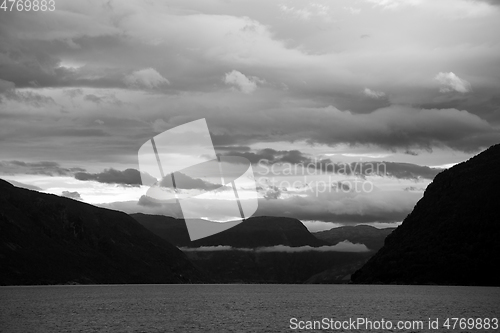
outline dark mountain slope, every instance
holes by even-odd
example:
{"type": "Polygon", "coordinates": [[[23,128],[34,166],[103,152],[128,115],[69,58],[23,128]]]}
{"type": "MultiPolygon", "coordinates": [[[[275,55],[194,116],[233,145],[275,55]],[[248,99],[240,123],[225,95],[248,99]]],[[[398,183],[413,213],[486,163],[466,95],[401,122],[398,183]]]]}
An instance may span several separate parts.
{"type": "Polygon", "coordinates": [[[53,284],[73,282],[82,283],[176,283],[203,282],[202,274],[191,264],[183,253],[174,246],[147,230],[128,215],[124,213],[96,207],[70,199],[18,188],[0,179],[0,284],[53,284]]]}
{"type": "Polygon", "coordinates": [[[240,251],[232,249],[225,251],[185,251],[189,259],[195,264],[211,275],[212,279],[221,283],[305,283],[324,283],[324,281],[309,281],[311,276],[332,269],[338,271],[345,269],[336,275],[343,275],[339,278],[330,278],[327,283],[348,283],[350,275],[365,262],[372,255],[371,251],[358,253],[340,252],[303,251],[297,252],[262,252],[258,250],[240,251]],[[347,279],[342,280],[346,275],[347,279]]]}
{"type": "Polygon", "coordinates": [[[500,265],[500,198],[499,194],[500,184],[500,145],[495,145],[480,154],[437,175],[413,210],[396,230],[387,237],[383,248],[352,276],[352,280],[357,283],[453,284],[464,285],[500,285],[500,279],[495,273],[500,265]]]}
{"type": "Polygon", "coordinates": [[[345,240],[347,240],[353,243],[361,243],[365,245],[370,249],[376,251],[380,249],[384,244],[385,239],[395,228],[378,229],[374,227],[365,225],[360,225],[356,226],[346,226],[335,228],[329,230],[313,233],[314,236],[332,245],[334,245],[345,240]]]}
{"type": "Polygon", "coordinates": [[[194,247],[226,245],[241,248],[253,248],[266,246],[283,245],[295,247],[307,245],[314,247],[322,246],[328,244],[313,236],[299,220],[290,218],[280,217],[252,217],[246,220],[234,227],[217,234],[191,242],[188,233],[186,226],[183,220],[179,220],[169,217],[157,215],[133,214],[131,216],[144,226],[159,236],[178,246],[194,247]]]}

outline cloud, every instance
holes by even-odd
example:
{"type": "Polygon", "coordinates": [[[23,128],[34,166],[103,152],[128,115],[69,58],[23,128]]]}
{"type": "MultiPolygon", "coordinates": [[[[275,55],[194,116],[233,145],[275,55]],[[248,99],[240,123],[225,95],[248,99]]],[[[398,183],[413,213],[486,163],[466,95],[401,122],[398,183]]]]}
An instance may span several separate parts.
{"type": "Polygon", "coordinates": [[[202,252],[223,251],[231,251],[235,250],[236,251],[242,251],[249,252],[254,251],[254,249],[248,248],[234,248],[231,246],[217,245],[219,246],[203,246],[195,248],[182,247],[178,248],[182,251],[191,252],[202,252]]]}
{"type": "Polygon", "coordinates": [[[263,161],[267,163],[289,163],[293,164],[302,163],[309,163],[311,159],[298,150],[275,150],[270,148],[267,148],[256,151],[258,152],[239,151],[233,150],[229,152],[221,154],[228,156],[239,156],[244,157],[254,164],[258,163],[259,161],[263,161]]]}
{"type": "Polygon", "coordinates": [[[296,218],[302,220],[309,220],[340,223],[345,224],[379,222],[400,222],[410,213],[417,202],[422,196],[421,192],[381,190],[375,190],[371,192],[355,192],[354,185],[352,190],[345,191],[332,187],[312,188],[301,195],[291,195],[274,200],[261,199],[255,216],[280,216],[296,218]]]}
{"type": "MultiPolygon", "coordinates": [[[[380,190],[375,188],[372,192],[365,192],[357,193],[353,190],[339,191],[333,188],[319,189],[317,194],[314,188],[296,195],[283,195],[274,200],[268,200],[264,198],[258,198],[258,209],[254,216],[275,216],[296,218],[305,221],[317,221],[339,223],[343,225],[378,222],[383,223],[390,223],[401,222],[412,210],[414,206],[422,196],[422,192],[398,190],[380,190]]],[[[180,206],[175,203],[162,202],[143,195],[138,201],[124,201],[98,205],[110,209],[120,210],[129,214],[134,213],[139,213],[170,216],[178,218],[184,218],[180,206]]],[[[217,203],[211,199],[206,199],[203,203],[209,206],[217,203]]]]}
{"type": "Polygon", "coordinates": [[[152,126],[155,132],[162,132],[166,130],[172,126],[170,125],[162,119],[157,119],[153,122],[152,126]]]}
{"type": "Polygon", "coordinates": [[[12,82],[1,79],[0,80],[0,94],[2,94],[9,91],[13,90],[15,88],[15,84],[12,82]]]}
{"type": "Polygon", "coordinates": [[[163,215],[181,219],[184,218],[183,213],[179,205],[170,203],[161,202],[150,197],[142,195],[139,200],[119,201],[112,202],[108,203],[96,204],[98,206],[104,208],[122,211],[128,214],[139,213],[154,215],[163,215]]]}
{"type": "Polygon", "coordinates": [[[371,98],[377,99],[385,97],[385,93],[380,91],[375,91],[368,88],[365,88],[363,92],[365,95],[371,98]]]}
{"type": "Polygon", "coordinates": [[[448,163],[446,164],[439,165],[433,166],[431,166],[431,168],[442,169],[447,169],[453,167],[453,166],[459,164],[457,163],[448,163]]]}
{"type": "Polygon", "coordinates": [[[137,203],[139,206],[150,207],[162,207],[163,204],[157,200],[146,195],[142,195],[139,199],[137,203]]]}
{"type": "Polygon", "coordinates": [[[351,14],[356,15],[360,13],[361,11],[361,9],[360,8],[350,7],[345,7],[343,8],[351,13],[351,14]]]}
{"type": "Polygon", "coordinates": [[[411,191],[424,192],[425,190],[425,188],[421,187],[410,186],[405,188],[402,190],[407,191],[411,191]]]}
{"type": "Polygon", "coordinates": [[[276,186],[269,186],[266,190],[263,196],[264,196],[264,198],[268,200],[277,199],[281,196],[281,190],[276,186]]]}
{"type": "Polygon", "coordinates": [[[73,89],[69,89],[63,90],[63,94],[64,94],[70,97],[71,98],[75,98],[79,96],[83,95],[83,90],[79,88],[75,88],[73,89]]]}
{"type": "Polygon", "coordinates": [[[170,81],[162,76],[159,72],[152,68],[147,68],[140,70],[136,71],[130,74],[125,77],[124,81],[129,87],[134,88],[139,88],[152,89],[157,88],[163,85],[169,85],[170,81]]]}
{"type": "MultiPolygon", "coordinates": [[[[3,16],[1,20],[0,64],[2,71],[0,90],[36,94],[48,99],[25,98],[9,99],[2,95],[2,154],[10,159],[43,158],[80,159],[82,163],[129,161],[139,141],[151,137],[151,124],[158,131],[163,127],[154,120],[161,119],[169,126],[206,116],[217,139],[227,139],[225,145],[277,144],[278,149],[289,149],[305,140],[309,144],[378,146],[388,150],[427,149],[444,147],[471,152],[499,141],[498,63],[498,6],[488,6],[495,1],[421,1],[417,7],[403,5],[411,2],[389,0],[356,3],[364,15],[351,15],[342,7],[353,4],[328,3],[332,19],[341,18],[334,24],[324,24],[315,15],[326,10],[308,3],[285,3],[287,8],[304,9],[311,13],[310,20],[289,20],[278,4],[258,0],[251,6],[239,2],[232,7],[214,3],[212,9],[191,1],[166,6],[154,1],[101,2],[92,0],[87,2],[64,2],[58,5],[58,10],[43,16],[18,13],[3,16]],[[440,94],[438,83],[431,78],[448,67],[474,84],[474,94],[440,94]],[[147,81],[146,86],[133,73],[151,69],[172,83],[167,86],[173,94],[153,95],[147,86],[154,86],[156,81],[147,81]],[[247,90],[254,94],[233,94],[223,80],[234,70],[246,77],[247,90]],[[490,12],[489,16],[458,21],[442,20],[442,13],[455,13],[457,7],[464,13],[490,12]],[[112,105],[101,100],[109,89],[130,106],[112,105]],[[364,88],[384,93],[391,98],[364,98],[364,88]],[[378,8],[398,6],[398,15],[370,8],[376,3],[378,8]],[[139,89],[130,90],[123,80],[130,75],[139,89]],[[259,80],[253,78],[266,78],[265,89],[259,89],[259,80]],[[103,119],[107,126],[96,126],[95,119],[103,119]],[[371,38],[362,40],[356,37],[368,34],[371,38]],[[95,103],[84,99],[93,95],[95,103]],[[51,98],[59,105],[49,104],[51,98]],[[425,17],[426,25],[419,25],[425,17]]],[[[237,83],[229,83],[235,90],[244,91],[237,83]]]]}
{"type": "Polygon", "coordinates": [[[246,146],[215,146],[215,149],[218,151],[222,151],[241,152],[250,151],[251,149],[250,147],[246,146]]]}
{"type": "Polygon", "coordinates": [[[300,8],[297,6],[288,6],[284,4],[280,4],[278,7],[281,12],[292,18],[298,19],[304,21],[308,21],[314,18],[318,19],[318,18],[322,19],[327,22],[331,20],[330,10],[329,6],[318,3],[311,3],[306,6],[300,8]]]}
{"type": "Polygon", "coordinates": [[[59,163],[55,162],[46,161],[36,162],[26,162],[14,160],[12,161],[0,161],[0,172],[4,174],[31,174],[42,175],[55,176],[72,175],[78,172],[85,171],[85,169],[77,167],[73,167],[69,168],[61,167],[59,163]]]}
{"type": "Polygon", "coordinates": [[[84,96],[83,100],[91,102],[100,105],[98,104],[106,103],[113,104],[118,106],[122,106],[120,105],[124,104],[113,95],[107,94],[109,95],[100,96],[93,94],[88,94],[84,96]]]}
{"type": "Polygon", "coordinates": [[[33,106],[39,108],[49,105],[50,106],[55,106],[56,104],[53,98],[39,94],[35,92],[31,91],[27,91],[16,89],[15,84],[12,82],[0,79],[0,104],[3,99],[14,101],[25,104],[33,106]]]}
{"type": "MultiPolygon", "coordinates": [[[[112,184],[135,185],[142,185],[141,177],[141,173],[135,169],[127,169],[123,171],[116,170],[112,168],[110,168],[98,173],[91,173],[81,172],[75,173],[74,178],[83,181],[89,181],[87,180],[96,181],[102,183],[112,184]]],[[[153,179],[155,178],[149,176],[153,179]]]]}
{"type": "Polygon", "coordinates": [[[411,5],[413,6],[421,4],[422,0],[366,0],[366,1],[374,4],[375,5],[380,6],[384,8],[390,9],[394,9],[400,6],[407,5],[411,5]]]}
{"type": "Polygon", "coordinates": [[[12,180],[7,179],[3,179],[6,181],[17,187],[21,188],[30,189],[28,190],[42,191],[43,189],[35,185],[27,184],[12,180]]]}
{"type": "Polygon", "coordinates": [[[367,2],[384,9],[389,9],[391,10],[400,9],[411,6],[428,12],[439,17],[442,17],[452,19],[458,19],[482,17],[492,13],[494,10],[494,5],[498,5],[497,0],[442,0],[438,1],[430,0],[364,0],[367,2]]]}
{"type": "Polygon", "coordinates": [[[240,251],[244,252],[267,253],[283,253],[281,252],[289,253],[312,252],[369,252],[370,250],[363,244],[353,244],[348,241],[344,241],[332,246],[313,247],[309,246],[292,247],[283,245],[279,245],[267,247],[251,248],[237,248],[229,246],[217,245],[219,246],[203,246],[195,248],[181,247],[179,249],[186,252],[203,252],[226,251],[240,251]]]}
{"type": "Polygon", "coordinates": [[[313,15],[313,13],[309,10],[305,8],[300,8],[290,7],[283,4],[282,3],[279,7],[280,10],[285,13],[302,20],[309,20],[313,15]]]}
{"type": "Polygon", "coordinates": [[[422,109],[400,105],[394,105],[363,114],[357,114],[350,111],[342,111],[332,106],[321,108],[312,108],[308,107],[264,110],[258,113],[259,117],[254,113],[247,115],[239,113],[237,118],[230,114],[226,114],[224,119],[218,119],[214,113],[208,124],[233,124],[232,128],[226,128],[227,133],[232,133],[233,142],[238,143],[283,141],[293,142],[299,140],[304,140],[309,143],[324,144],[334,146],[342,143],[352,145],[372,145],[393,151],[397,150],[420,149],[430,150],[434,147],[446,147],[467,152],[476,151],[500,141],[500,133],[497,128],[478,116],[469,112],[452,108],[444,109],[422,109]]]}
{"type": "Polygon", "coordinates": [[[490,5],[495,6],[500,6],[500,2],[497,0],[473,0],[471,1],[480,2],[484,2],[490,5]]]}
{"type": "Polygon", "coordinates": [[[399,179],[417,180],[422,178],[432,180],[436,175],[442,171],[441,169],[432,168],[427,166],[422,166],[410,163],[390,162],[361,162],[343,163],[339,162],[335,163],[327,159],[323,159],[311,165],[320,170],[345,175],[368,176],[372,176],[393,177],[399,179]]]}
{"type": "Polygon", "coordinates": [[[467,93],[473,91],[469,82],[460,78],[452,72],[445,73],[441,72],[433,78],[441,84],[439,91],[443,93],[455,91],[462,93],[467,93]]]}
{"type": "MultiPolygon", "coordinates": [[[[254,152],[246,152],[232,151],[222,154],[229,156],[241,156],[246,158],[253,164],[267,165],[270,164],[282,164],[284,169],[273,169],[273,176],[299,173],[300,175],[309,174],[314,174],[314,170],[328,172],[345,175],[393,177],[400,179],[407,179],[416,180],[421,178],[428,179],[432,179],[443,170],[409,163],[389,162],[353,162],[349,163],[341,162],[334,162],[330,159],[325,158],[319,159],[308,157],[298,150],[282,151],[267,148],[254,152]],[[286,164],[294,165],[288,167],[286,164]]],[[[368,157],[380,158],[388,155],[344,154],[345,156],[368,157]]],[[[277,195],[276,191],[271,191],[268,197],[273,198],[277,195]]]]}
{"type": "Polygon", "coordinates": [[[225,74],[224,82],[227,84],[233,85],[239,88],[240,91],[246,94],[250,94],[254,92],[257,87],[257,83],[263,83],[264,81],[254,76],[248,77],[238,71],[234,70],[225,74]]]}
{"type": "Polygon", "coordinates": [[[77,200],[82,200],[81,196],[80,195],[77,191],[69,192],[71,191],[63,191],[62,194],[62,196],[77,200]]]}
{"type": "Polygon", "coordinates": [[[344,225],[340,223],[336,223],[320,221],[302,220],[301,222],[305,225],[309,232],[314,233],[327,230],[330,230],[334,228],[342,227],[344,225]]]}
{"type": "MultiPolygon", "coordinates": [[[[176,189],[196,189],[209,191],[217,189],[221,187],[221,185],[211,183],[202,179],[197,178],[193,178],[180,172],[174,172],[174,176],[176,184],[176,189]]],[[[173,188],[172,180],[171,175],[167,175],[160,181],[159,185],[163,187],[173,188]]]]}

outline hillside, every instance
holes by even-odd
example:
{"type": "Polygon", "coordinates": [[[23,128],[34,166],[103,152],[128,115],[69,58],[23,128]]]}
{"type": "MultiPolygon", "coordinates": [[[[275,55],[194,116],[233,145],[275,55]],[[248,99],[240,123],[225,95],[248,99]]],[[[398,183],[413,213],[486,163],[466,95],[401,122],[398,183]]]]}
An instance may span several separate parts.
{"type": "Polygon", "coordinates": [[[177,283],[204,282],[204,276],[189,261],[185,255],[173,245],[150,232],[125,213],[100,208],[70,199],[15,187],[0,179],[0,285],[43,284],[86,283],[177,283]]]}
{"type": "Polygon", "coordinates": [[[458,285],[500,285],[500,280],[494,272],[498,269],[500,262],[500,215],[498,191],[500,187],[500,145],[495,145],[476,156],[445,171],[441,172],[427,188],[424,195],[404,221],[387,239],[383,248],[352,276],[352,280],[356,283],[447,284],[458,285]]]}
{"type": "Polygon", "coordinates": [[[315,251],[302,249],[293,253],[290,249],[304,246],[315,248],[330,244],[314,237],[300,221],[296,219],[279,217],[253,217],[232,228],[218,234],[191,242],[184,221],[169,217],[140,214],[131,214],[134,218],[151,231],[178,246],[182,247],[190,260],[209,274],[211,279],[220,283],[347,283],[351,274],[363,264],[375,252],[356,252],[315,251]],[[272,247],[277,245],[284,245],[283,250],[266,251],[261,248],[272,247]],[[201,248],[199,247],[222,246],[233,247],[225,250],[214,248],[201,248]],[[316,274],[321,278],[310,278],[316,274]],[[328,270],[328,275],[320,274],[328,270]],[[330,271],[336,272],[333,277],[330,271]]]}
{"type": "Polygon", "coordinates": [[[246,220],[234,227],[217,234],[191,242],[184,221],[164,216],[156,215],[132,214],[130,215],[145,227],[159,236],[178,246],[192,247],[225,245],[240,248],[252,248],[279,245],[283,245],[295,247],[308,245],[314,247],[322,246],[328,244],[313,236],[299,220],[291,218],[279,217],[252,217],[246,220]]]}
{"type": "Polygon", "coordinates": [[[334,245],[345,240],[347,240],[353,243],[362,243],[372,250],[377,251],[384,245],[384,240],[389,234],[395,230],[395,228],[390,228],[378,229],[374,227],[366,225],[359,225],[357,226],[346,226],[335,228],[329,230],[313,233],[314,236],[332,245],[334,245]]]}

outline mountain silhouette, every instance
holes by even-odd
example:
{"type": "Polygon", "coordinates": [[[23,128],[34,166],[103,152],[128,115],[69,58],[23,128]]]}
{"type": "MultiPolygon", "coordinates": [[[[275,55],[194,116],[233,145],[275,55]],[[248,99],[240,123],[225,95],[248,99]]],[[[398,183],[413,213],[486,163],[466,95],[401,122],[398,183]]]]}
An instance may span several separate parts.
{"type": "Polygon", "coordinates": [[[59,196],[18,188],[0,179],[0,285],[81,283],[186,283],[206,281],[202,273],[191,264],[184,253],[171,244],[150,232],[127,214],[94,206],[59,196]]]}
{"type": "Polygon", "coordinates": [[[456,285],[500,285],[500,280],[495,273],[499,266],[500,240],[500,198],[499,194],[500,184],[500,145],[495,145],[474,157],[438,174],[426,190],[423,197],[396,230],[386,238],[384,246],[360,269],[352,277],[353,283],[439,284],[456,285]]]}
{"type": "Polygon", "coordinates": [[[374,227],[366,225],[359,225],[355,226],[344,226],[314,233],[314,236],[332,245],[334,245],[345,240],[347,240],[353,243],[361,243],[367,246],[371,250],[378,251],[384,244],[385,238],[396,228],[390,228],[378,229],[374,227]]]}
{"type": "Polygon", "coordinates": [[[294,247],[303,246],[317,247],[329,244],[314,237],[300,221],[296,219],[284,217],[270,217],[266,216],[249,218],[234,227],[214,235],[191,242],[184,220],[160,215],[132,214],[130,215],[148,229],[159,236],[177,246],[192,247],[225,245],[240,248],[254,248],[267,246],[282,245],[294,247]]]}

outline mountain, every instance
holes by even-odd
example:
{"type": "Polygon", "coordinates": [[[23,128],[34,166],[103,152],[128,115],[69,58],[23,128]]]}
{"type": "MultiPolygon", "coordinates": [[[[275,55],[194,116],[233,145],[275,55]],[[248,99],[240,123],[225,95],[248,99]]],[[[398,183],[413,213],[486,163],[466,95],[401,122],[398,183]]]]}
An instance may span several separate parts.
{"type": "Polygon", "coordinates": [[[186,251],[187,256],[193,263],[207,272],[212,280],[222,283],[292,283],[296,284],[303,283],[324,283],[324,279],[319,281],[310,278],[315,275],[330,270],[336,270],[341,277],[328,279],[328,283],[348,283],[350,275],[373,255],[373,252],[344,252],[304,250],[295,252],[289,252],[290,248],[279,251],[260,251],[256,249],[242,251],[233,249],[208,251],[204,249],[186,251]]]}
{"type": "Polygon", "coordinates": [[[86,283],[177,283],[204,282],[205,278],[201,272],[191,264],[184,253],[171,244],[150,232],[127,214],[97,207],[66,198],[15,187],[0,179],[0,285],[43,284],[86,283]]]}
{"type": "MultiPolygon", "coordinates": [[[[329,270],[335,270],[342,277],[329,279],[328,283],[347,283],[351,273],[357,269],[373,255],[373,251],[357,253],[326,251],[316,251],[312,249],[330,244],[314,237],[300,221],[292,218],[276,217],[252,217],[232,228],[215,235],[191,242],[185,223],[181,220],[165,216],[138,214],[131,215],[144,226],[161,237],[176,245],[181,246],[190,260],[208,274],[211,279],[220,283],[303,283],[310,280],[311,276],[329,270]],[[272,247],[277,245],[285,245],[274,249],[261,249],[265,247],[272,247]],[[231,246],[231,248],[205,248],[219,246],[231,246]],[[311,248],[297,248],[302,246],[308,246],[311,248]]],[[[310,283],[322,283],[326,279],[314,279],[310,283]]]]}
{"type": "Polygon", "coordinates": [[[183,220],[173,218],[159,215],[131,214],[131,216],[148,229],[164,239],[178,246],[189,247],[212,246],[225,245],[240,248],[253,248],[278,245],[282,245],[294,247],[303,246],[318,247],[329,244],[314,237],[300,221],[296,219],[283,217],[252,217],[246,220],[232,228],[217,234],[191,242],[189,236],[186,226],[183,220]]]}
{"type": "Polygon", "coordinates": [[[353,260],[342,264],[338,264],[323,271],[319,273],[312,275],[303,283],[308,284],[345,284],[350,282],[352,274],[360,268],[366,263],[370,255],[364,257],[360,257],[357,261],[353,260]]]}
{"type": "Polygon", "coordinates": [[[347,240],[353,243],[362,243],[372,250],[377,251],[384,245],[384,240],[389,234],[395,230],[395,228],[390,228],[378,229],[374,227],[365,225],[359,225],[357,226],[346,226],[335,228],[328,230],[314,233],[313,235],[319,239],[324,241],[332,245],[334,245],[345,240],[347,240]]]}
{"type": "Polygon", "coordinates": [[[500,145],[495,145],[474,157],[438,174],[426,190],[423,197],[396,230],[386,238],[385,245],[360,269],[352,277],[353,283],[439,284],[460,285],[500,285],[500,280],[495,273],[500,265],[500,211],[499,206],[500,172],[500,145]]]}

